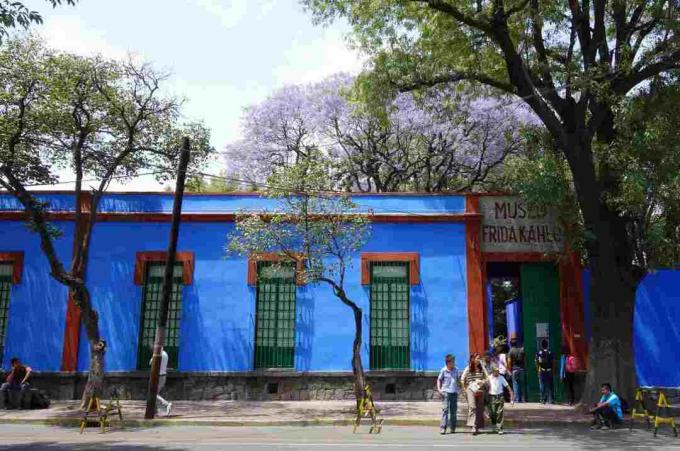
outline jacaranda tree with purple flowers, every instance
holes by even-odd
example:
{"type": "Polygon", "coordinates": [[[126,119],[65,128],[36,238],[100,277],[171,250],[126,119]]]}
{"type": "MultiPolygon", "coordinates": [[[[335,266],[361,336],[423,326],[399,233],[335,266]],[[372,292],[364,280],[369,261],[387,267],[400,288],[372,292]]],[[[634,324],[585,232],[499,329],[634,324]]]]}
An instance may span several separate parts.
{"type": "Polygon", "coordinates": [[[378,113],[350,100],[348,93],[355,79],[347,74],[338,74],[318,83],[287,86],[275,92],[264,101],[248,108],[243,115],[243,139],[228,146],[226,156],[231,175],[256,185],[264,181],[276,169],[298,163],[318,150],[333,162],[336,187],[349,191],[378,192],[413,190],[430,192],[480,189],[489,187],[506,157],[520,150],[522,126],[534,123],[533,115],[519,103],[485,93],[453,90],[432,90],[419,98],[409,93],[399,95],[378,113]]]}

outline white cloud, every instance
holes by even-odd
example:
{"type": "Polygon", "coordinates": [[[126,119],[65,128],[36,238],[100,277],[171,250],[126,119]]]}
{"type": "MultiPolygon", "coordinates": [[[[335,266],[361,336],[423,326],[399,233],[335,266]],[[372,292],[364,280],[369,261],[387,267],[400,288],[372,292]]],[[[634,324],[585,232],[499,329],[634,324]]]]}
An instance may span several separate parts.
{"type": "Polygon", "coordinates": [[[105,57],[116,59],[124,59],[128,55],[128,51],[112,44],[107,40],[101,32],[87,26],[78,16],[68,15],[57,15],[49,18],[42,27],[38,28],[40,34],[52,48],[85,56],[91,56],[99,54],[105,57]]]}
{"type": "Polygon", "coordinates": [[[248,4],[249,0],[232,0],[228,1],[220,0],[193,0],[196,4],[217,18],[225,28],[231,28],[238,24],[243,19],[246,17],[248,10],[248,4]]]}
{"type": "Polygon", "coordinates": [[[284,55],[285,63],[273,69],[273,74],[276,86],[294,83],[305,83],[319,81],[335,73],[344,72],[355,74],[361,71],[365,58],[358,52],[348,47],[339,33],[326,31],[319,39],[312,41],[298,37],[293,42],[284,55]]]}

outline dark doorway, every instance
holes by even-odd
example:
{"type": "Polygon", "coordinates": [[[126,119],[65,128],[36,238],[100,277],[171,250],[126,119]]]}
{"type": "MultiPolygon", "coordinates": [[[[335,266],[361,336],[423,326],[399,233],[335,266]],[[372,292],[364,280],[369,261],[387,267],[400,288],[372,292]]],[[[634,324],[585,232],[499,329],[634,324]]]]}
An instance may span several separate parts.
{"type": "Polygon", "coordinates": [[[494,337],[502,336],[507,338],[517,330],[518,326],[508,325],[508,320],[513,321],[514,317],[507,312],[507,304],[517,302],[521,294],[520,277],[520,264],[516,263],[487,263],[487,279],[488,283],[487,288],[489,296],[488,302],[489,340],[490,344],[494,337]]]}

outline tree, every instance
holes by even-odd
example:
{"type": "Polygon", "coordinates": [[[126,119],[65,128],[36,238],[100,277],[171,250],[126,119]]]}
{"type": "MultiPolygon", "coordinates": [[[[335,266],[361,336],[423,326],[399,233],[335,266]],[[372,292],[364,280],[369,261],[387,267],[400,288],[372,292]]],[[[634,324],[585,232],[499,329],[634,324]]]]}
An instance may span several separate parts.
{"type": "Polygon", "coordinates": [[[159,179],[170,177],[174,171],[179,154],[179,141],[182,136],[191,136],[196,146],[194,164],[199,166],[212,150],[208,144],[209,132],[200,124],[183,124],[179,123],[180,103],[176,98],[161,96],[159,90],[164,77],[145,64],[113,61],[52,52],[36,39],[6,41],[0,52],[0,77],[3,89],[0,93],[0,186],[16,197],[26,212],[31,228],[38,234],[43,252],[48,261],[53,279],[68,287],[70,296],[79,310],[90,346],[90,370],[83,400],[85,406],[89,397],[100,392],[103,384],[105,342],[100,335],[97,312],[93,306],[86,279],[90,242],[100,201],[112,180],[133,177],[150,168],[159,179]],[[74,253],[68,269],[55,253],[54,242],[62,233],[48,222],[49,205],[40,201],[29,189],[32,184],[47,184],[57,181],[55,170],[68,167],[75,175],[74,201],[75,209],[74,253]],[[83,209],[86,177],[98,180],[97,184],[89,190],[91,200],[89,208],[83,209]]]}
{"type": "MultiPolygon", "coordinates": [[[[21,2],[14,0],[0,0],[0,45],[8,35],[8,30],[18,26],[27,30],[32,23],[42,24],[42,17],[39,12],[29,9],[21,2]]],[[[55,8],[60,4],[75,5],[77,0],[45,0],[55,8]]]]}
{"type": "Polygon", "coordinates": [[[630,232],[630,220],[611,199],[620,193],[625,172],[618,171],[611,158],[621,153],[615,146],[620,105],[631,92],[652,78],[667,76],[670,71],[680,68],[680,39],[678,35],[678,7],[675,1],[590,0],[562,2],[534,0],[479,0],[475,2],[456,0],[301,0],[318,21],[327,21],[342,15],[352,24],[356,43],[373,56],[373,69],[361,78],[360,85],[375,99],[392,98],[396,91],[411,91],[452,84],[464,80],[479,83],[521,98],[541,120],[555,146],[567,161],[585,228],[587,257],[592,273],[591,302],[593,325],[585,398],[594,396],[598,380],[609,380],[624,394],[631,395],[635,384],[632,339],[633,310],[636,288],[644,272],[635,259],[635,239],[630,232]]]}
{"type": "Polygon", "coordinates": [[[333,161],[333,175],[338,187],[349,191],[382,192],[410,190],[425,191],[461,191],[481,188],[492,181],[504,159],[519,150],[521,139],[520,127],[535,121],[528,109],[519,104],[500,97],[481,96],[475,99],[467,92],[452,91],[427,93],[419,98],[409,93],[401,94],[389,104],[387,114],[380,115],[347,97],[354,79],[344,74],[338,74],[316,84],[287,86],[277,91],[260,104],[249,107],[243,117],[244,138],[228,146],[226,158],[230,174],[247,181],[261,183],[277,168],[291,165],[316,152],[321,152],[333,161]]]}
{"type": "Polygon", "coordinates": [[[264,194],[277,202],[276,214],[265,211],[239,214],[236,219],[236,229],[228,237],[227,251],[256,259],[264,254],[278,254],[282,262],[295,262],[298,268],[305,268],[295,276],[307,283],[317,283],[329,286],[336,298],[350,309],[355,326],[355,333],[352,348],[351,365],[354,377],[354,391],[358,401],[364,396],[365,380],[361,354],[362,332],[362,310],[345,292],[345,277],[352,258],[367,240],[369,232],[369,216],[361,213],[348,194],[329,195],[332,187],[329,181],[330,165],[318,157],[311,157],[291,166],[278,169],[269,179],[264,194]]]}
{"type": "MultiPolygon", "coordinates": [[[[185,186],[186,192],[199,193],[228,193],[236,191],[240,184],[230,178],[226,170],[221,170],[218,175],[214,175],[199,173],[195,173],[188,177],[185,186]]],[[[173,191],[170,186],[170,191],[173,191]]]]}

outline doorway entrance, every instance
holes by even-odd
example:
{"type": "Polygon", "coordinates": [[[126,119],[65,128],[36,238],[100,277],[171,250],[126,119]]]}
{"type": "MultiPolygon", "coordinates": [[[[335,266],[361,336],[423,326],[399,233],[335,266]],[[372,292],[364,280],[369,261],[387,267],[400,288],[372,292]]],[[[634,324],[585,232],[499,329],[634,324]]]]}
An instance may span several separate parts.
{"type": "Polygon", "coordinates": [[[509,338],[516,338],[525,349],[527,376],[526,398],[531,402],[540,402],[539,382],[534,362],[534,357],[543,340],[547,340],[555,360],[555,367],[553,377],[553,394],[555,401],[560,402],[563,397],[563,391],[559,377],[559,361],[562,345],[559,274],[556,264],[548,262],[529,263],[507,262],[489,262],[486,267],[487,275],[487,295],[489,343],[500,335],[509,338]]]}

